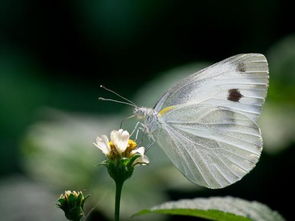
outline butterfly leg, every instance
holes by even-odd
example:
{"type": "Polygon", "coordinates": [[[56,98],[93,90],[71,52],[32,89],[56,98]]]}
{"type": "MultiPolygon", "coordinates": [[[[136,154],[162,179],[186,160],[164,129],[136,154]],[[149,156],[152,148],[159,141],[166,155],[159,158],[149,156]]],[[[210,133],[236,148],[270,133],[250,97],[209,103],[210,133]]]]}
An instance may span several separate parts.
{"type": "Polygon", "coordinates": [[[137,141],[138,137],[140,131],[143,132],[143,129],[142,124],[143,123],[139,122],[138,121],[139,125],[136,131],[136,138],[135,138],[137,141]]]}
{"type": "Polygon", "coordinates": [[[144,126],[146,125],[142,124],[141,123],[141,127],[138,128],[138,131],[141,131],[142,134],[140,143],[143,143],[144,136],[145,130],[146,130],[144,126]]]}
{"type": "Polygon", "coordinates": [[[138,121],[135,126],[133,130],[130,135],[131,137],[136,131],[136,136],[135,140],[136,140],[138,133],[138,127],[140,126],[141,122],[138,121]]]}
{"type": "Polygon", "coordinates": [[[141,144],[143,140],[143,135],[147,128],[146,127],[142,122],[137,122],[136,127],[133,132],[134,132],[136,128],[136,133],[135,140],[137,140],[139,135],[139,132],[142,132],[142,135],[141,144]]]}
{"type": "Polygon", "coordinates": [[[155,141],[154,137],[151,135],[149,135],[149,131],[147,127],[144,123],[140,122],[137,122],[137,123],[132,133],[134,133],[136,130],[135,140],[139,140],[138,139],[141,132],[141,139],[139,143],[138,142],[138,146],[141,146],[142,142],[143,144],[144,134],[148,134],[148,141],[149,143],[146,148],[146,151],[148,151],[153,144],[154,146],[155,141]]]}

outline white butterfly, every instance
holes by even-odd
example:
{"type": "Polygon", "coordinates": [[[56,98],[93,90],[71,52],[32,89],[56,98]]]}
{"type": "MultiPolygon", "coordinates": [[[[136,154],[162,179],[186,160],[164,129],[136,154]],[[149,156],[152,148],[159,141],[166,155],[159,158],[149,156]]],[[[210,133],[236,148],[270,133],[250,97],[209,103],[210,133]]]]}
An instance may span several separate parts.
{"type": "Polygon", "coordinates": [[[224,60],[189,76],[168,90],[159,100],[153,108],[135,107],[134,115],[143,120],[143,124],[149,136],[158,143],[175,166],[192,182],[210,188],[222,188],[237,182],[255,166],[259,159],[262,149],[262,139],[260,130],[256,122],[260,114],[268,88],[268,66],[266,58],[261,54],[240,54],[224,60]]]}

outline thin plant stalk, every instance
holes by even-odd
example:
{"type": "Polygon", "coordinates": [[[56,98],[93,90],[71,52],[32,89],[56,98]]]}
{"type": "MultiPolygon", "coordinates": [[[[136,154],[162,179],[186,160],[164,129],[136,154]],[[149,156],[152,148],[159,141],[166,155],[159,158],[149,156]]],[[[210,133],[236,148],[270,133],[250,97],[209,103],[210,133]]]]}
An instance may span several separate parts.
{"type": "Polygon", "coordinates": [[[120,205],[121,195],[123,184],[125,182],[119,181],[117,181],[116,184],[116,188],[115,203],[115,221],[119,221],[120,219],[120,205]]]}

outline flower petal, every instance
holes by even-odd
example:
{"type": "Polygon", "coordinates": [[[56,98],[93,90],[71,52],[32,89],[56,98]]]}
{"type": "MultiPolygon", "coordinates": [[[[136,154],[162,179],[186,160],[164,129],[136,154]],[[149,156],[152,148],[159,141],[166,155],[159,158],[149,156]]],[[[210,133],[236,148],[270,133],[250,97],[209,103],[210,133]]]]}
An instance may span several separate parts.
{"type": "Polygon", "coordinates": [[[149,164],[150,161],[149,160],[147,156],[143,155],[139,157],[133,162],[133,164],[134,166],[138,164],[143,165],[149,164]]]}
{"type": "Polygon", "coordinates": [[[111,133],[111,140],[113,144],[114,144],[117,149],[117,150],[119,153],[123,153],[126,149],[128,145],[128,141],[130,136],[128,132],[129,131],[124,131],[123,129],[117,130],[119,131],[113,130],[111,133]]]}
{"type": "Polygon", "coordinates": [[[137,153],[141,155],[142,156],[144,156],[145,148],[144,147],[140,147],[131,151],[131,155],[133,155],[137,153]]]}
{"type": "Polygon", "coordinates": [[[96,139],[96,143],[93,143],[96,147],[100,149],[105,155],[108,155],[109,154],[111,149],[110,150],[109,141],[106,135],[102,135],[102,137],[97,137],[96,139]]]}

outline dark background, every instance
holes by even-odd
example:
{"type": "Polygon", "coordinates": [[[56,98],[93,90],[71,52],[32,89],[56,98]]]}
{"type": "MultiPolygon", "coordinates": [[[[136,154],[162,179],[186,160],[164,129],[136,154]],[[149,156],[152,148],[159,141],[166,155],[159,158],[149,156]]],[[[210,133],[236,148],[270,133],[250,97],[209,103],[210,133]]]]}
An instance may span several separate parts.
{"type": "MultiPolygon", "coordinates": [[[[106,113],[115,113],[124,108],[119,105],[112,109],[112,104],[98,105],[97,97],[105,93],[99,89],[99,84],[107,85],[130,99],[146,83],[157,78],[159,73],[191,62],[202,61],[216,62],[235,54],[253,52],[266,54],[271,47],[281,40],[295,33],[294,10],[286,0],[210,1],[160,1],[152,0],[146,1],[116,0],[54,1],[18,0],[0,0],[0,163],[0,179],[4,180],[14,174],[26,174],[22,166],[22,154],[19,145],[30,125],[39,119],[38,112],[42,107],[50,107],[69,112],[82,112],[95,114],[106,113]]],[[[167,190],[170,199],[190,198],[194,196],[232,195],[247,199],[260,201],[279,211],[288,220],[292,219],[292,205],[286,201],[294,191],[294,165],[292,161],[294,156],[294,143],[289,143],[285,150],[275,155],[263,154],[261,161],[245,185],[233,186],[223,190],[207,190],[197,194],[167,190]]],[[[291,93],[287,94],[284,101],[294,104],[291,93]]],[[[279,98],[273,95],[273,100],[280,106],[279,98]]],[[[178,220],[175,216],[172,220],[178,220]]]]}

